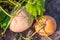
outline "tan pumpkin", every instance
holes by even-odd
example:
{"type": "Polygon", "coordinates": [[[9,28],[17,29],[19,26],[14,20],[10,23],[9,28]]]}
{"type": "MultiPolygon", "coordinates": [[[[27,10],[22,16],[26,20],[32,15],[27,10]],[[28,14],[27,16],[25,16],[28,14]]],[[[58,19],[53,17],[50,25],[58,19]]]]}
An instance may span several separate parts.
{"type": "Polygon", "coordinates": [[[18,13],[20,14],[16,16],[12,21],[10,25],[10,30],[14,32],[22,32],[26,30],[31,27],[32,23],[33,23],[33,19],[31,17],[30,19],[30,14],[25,10],[27,9],[25,9],[20,12],[22,13],[18,13]]]}

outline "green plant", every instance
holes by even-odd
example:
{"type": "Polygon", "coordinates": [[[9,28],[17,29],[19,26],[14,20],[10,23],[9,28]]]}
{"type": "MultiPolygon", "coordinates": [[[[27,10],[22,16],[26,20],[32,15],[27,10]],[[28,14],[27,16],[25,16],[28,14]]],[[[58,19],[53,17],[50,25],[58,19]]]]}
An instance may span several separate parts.
{"type": "MultiPolygon", "coordinates": [[[[1,26],[5,30],[1,33],[3,35],[6,31],[9,26],[12,20],[13,20],[13,18],[19,14],[19,12],[21,12],[26,7],[26,9],[30,13],[31,17],[33,17],[37,21],[37,15],[39,15],[40,18],[42,18],[43,14],[45,10],[44,7],[46,6],[44,4],[45,3],[45,0],[24,0],[20,2],[20,0],[18,2],[17,1],[13,1],[13,0],[4,0],[4,1],[0,0],[0,4],[1,2],[9,2],[11,4],[15,6],[13,9],[10,13],[7,12],[0,6],[0,10],[3,11],[5,13],[5,15],[7,15],[9,17],[9,19],[8,18],[6,20],[8,20],[7,24],[4,23],[1,26]],[[27,4],[23,5],[24,2],[27,4]],[[20,11],[19,9],[21,9],[20,11]],[[3,27],[3,26],[5,26],[3,27]],[[23,6],[22,5],[23,5],[23,6]]],[[[33,37],[37,32],[35,32],[32,35],[27,38],[25,38],[23,37],[25,40],[31,40],[32,37],[33,37]]],[[[44,27],[42,25],[41,28],[39,30],[44,27]]],[[[4,18],[3,16],[2,16],[4,18]]],[[[20,38],[22,38],[20,37],[20,38]]],[[[48,38],[49,38],[49,37],[48,38]]]]}
{"type": "MultiPolygon", "coordinates": [[[[1,28],[5,31],[1,33],[3,35],[5,33],[8,27],[15,16],[18,15],[19,12],[22,10],[19,10],[21,5],[18,2],[14,2],[12,0],[6,0],[6,1],[3,1],[1,0],[0,2],[10,2],[11,4],[15,5],[15,8],[12,10],[12,12],[10,13],[7,12],[7,11],[4,10],[4,9],[0,6],[0,10],[4,12],[3,14],[5,13],[5,15],[6,15],[11,18],[10,19],[7,18],[6,20],[9,22],[7,24],[3,22],[3,24],[1,25],[1,28]],[[18,10],[19,10],[19,11],[18,10]],[[12,15],[11,15],[12,14],[12,15]]],[[[3,16],[1,17],[2,18],[3,16]]],[[[23,8],[22,8],[23,9],[23,8]]]]}
{"type": "Polygon", "coordinates": [[[27,10],[34,18],[37,17],[38,14],[40,17],[43,16],[44,10],[45,12],[44,6],[45,8],[44,2],[45,4],[45,0],[29,0],[28,2],[27,0],[26,8],[27,10]]]}

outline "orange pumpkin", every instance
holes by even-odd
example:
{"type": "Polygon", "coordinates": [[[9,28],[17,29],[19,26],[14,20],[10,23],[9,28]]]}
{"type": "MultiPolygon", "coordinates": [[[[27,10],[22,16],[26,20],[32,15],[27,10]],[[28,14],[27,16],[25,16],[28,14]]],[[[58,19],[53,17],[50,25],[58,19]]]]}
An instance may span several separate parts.
{"type": "Polygon", "coordinates": [[[38,31],[37,33],[42,36],[49,36],[49,35],[52,35],[55,31],[56,30],[56,22],[55,19],[50,16],[47,15],[45,15],[42,20],[39,19],[38,21],[36,22],[36,24],[35,24],[35,30],[38,31]],[[42,24],[43,28],[41,30],[38,30],[41,27],[39,25],[42,24]],[[41,22],[41,21],[43,21],[41,22]],[[44,26],[43,25],[44,25],[44,26]]]}

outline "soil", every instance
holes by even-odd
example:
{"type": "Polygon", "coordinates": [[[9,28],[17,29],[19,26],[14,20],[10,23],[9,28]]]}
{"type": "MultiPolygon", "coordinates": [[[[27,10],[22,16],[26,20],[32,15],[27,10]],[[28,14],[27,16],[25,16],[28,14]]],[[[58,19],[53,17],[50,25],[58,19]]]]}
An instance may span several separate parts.
{"type": "MultiPolygon", "coordinates": [[[[48,37],[52,38],[52,40],[60,40],[60,0],[46,0],[46,13],[45,11],[44,15],[49,15],[53,17],[56,21],[57,25],[57,29],[55,33],[48,37]]],[[[30,35],[34,32],[34,30],[32,31],[33,28],[32,27],[27,30],[21,33],[15,33],[11,31],[8,29],[4,35],[5,36],[1,36],[0,34],[0,40],[18,40],[19,34],[24,34],[24,37],[26,37],[30,35]]],[[[32,36],[32,40],[49,40],[45,37],[42,37],[37,34],[33,37],[32,36]]],[[[23,39],[22,38],[22,40],[23,40],[23,39]]]]}

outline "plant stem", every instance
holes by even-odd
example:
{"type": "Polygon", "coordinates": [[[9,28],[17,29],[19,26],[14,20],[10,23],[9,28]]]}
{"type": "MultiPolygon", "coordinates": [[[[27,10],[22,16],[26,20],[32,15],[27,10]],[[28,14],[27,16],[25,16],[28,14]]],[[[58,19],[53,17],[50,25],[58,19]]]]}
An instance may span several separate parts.
{"type": "Polygon", "coordinates": [[[10,13],[9,15],[0,5],[0,9],[8,16],[11,17],[10,13]]]}
{"type": "Polygon", "coordinates": [[[25,8],[25,7],[26,6],[22,7],[23,8],[17,11],[19,12],[13,13],[15,17],[16,16],[25,8]]]}
{"type": "Polygon", "coordinates": [[[20,4],[21,3],[16,2],[16,3],[10,0],[7,0],[13,4],[18,7],[20,4]]]}
{"type": "Polygon", "coordinates": [[[37,0],[33,1],[35,2],[28,1],[29,4],[35,4],[37,0]]]}
{"type": "Polygon", "coordinates": [[[32,38],[37,32],[34,32],[30,37],[32,38]]]}
{"type": "Polygon", "coordinates": [[[19,6],[17,4],[10,0],[7,0],[16,6],[19,6]]]}
{"type": "Polygon", "coordinates": [[[17,5],[14,9],[14,10],[13,14],[17,13],[19,11],[20,7],[19,5],[17,8],[17,5]],[[16,9],[16,10],[15,11],[15,9],[16,9]]]}
{"type": "Polygon", "coordinates": [[[22,36],[22,34],[20,34],[18,40],[21,40],[22,36]]]}
{"type": "Polygon", "coordinates": [[[12,13],[14,13],[17,8],[17,6],[15,6],[11,12],[12,13]]]}
{"type": "Polygon", "coordinates": [[[14,15],[16,12],[17,14],[17,11],[21,8],[22,4],[25,0],[24,0],[19,4],[18,2],[18,6],[14,6],[16,7],[12,10],[14,15]]]}
{"type": "Polygon", "coordinates": [[[36,31],[30,36],[31,38],[38,32],[44,27],[42,26],[41,26],[38,31],[36,31]]]}
{"type": "Polygon", "coordinates": [[[8,3],[8,1],[0,1],[1,4],[3,2],[8,3]]]}
{"type": "Polygon", "coordinates": [[[47,36],[48,40],[52,40],[49,36],[48,38],[47,36]]]}
{"type": "Polygon", "coordinates": [[[23,4],[23,2],[26,0],[24,0],[20,3],[23,4]]]}
{"type": "Polygon", "coordinates": [[[20,5],[18,7],[16,6],[15,5],[14,9],[10,12],[14,14],[15,13],[20,9],[20,5]]]}
{"type": "Polygon", "coordinates": [[[22,0],[17,1],[20,2],[22,0]]]}
{"type": "Polygon", "coordinates": [[[31,37],[26,38],[24,37],[22,38],[25,40],[31,40],[31,37]]]}

